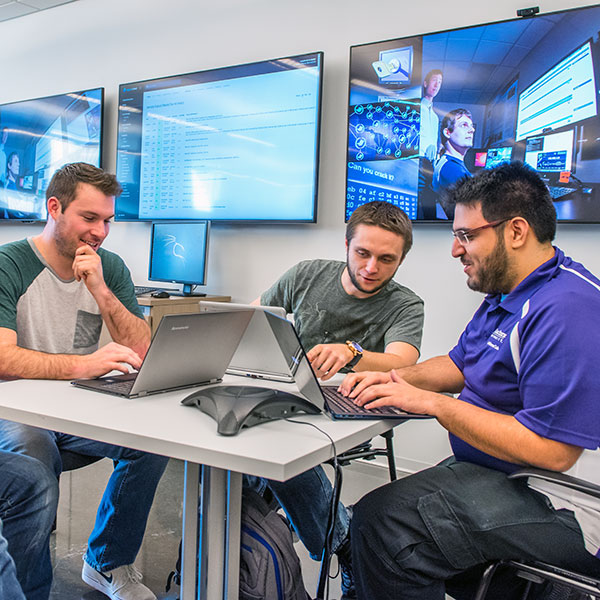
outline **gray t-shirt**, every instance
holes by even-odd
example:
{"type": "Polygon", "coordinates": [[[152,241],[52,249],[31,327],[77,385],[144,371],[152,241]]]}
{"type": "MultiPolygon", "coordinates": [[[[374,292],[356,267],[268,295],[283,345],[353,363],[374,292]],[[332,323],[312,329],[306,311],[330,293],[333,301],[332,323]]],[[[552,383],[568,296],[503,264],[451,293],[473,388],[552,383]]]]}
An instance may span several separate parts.
{"type": "Polygon", "coordinates": [[[343,343],[347,340],[357,341],[366,351],[384,352],[386,346],[393,342],[405,342],[420,350],[424,317],[423,302],[413,291],[391,280],[381,291],[371,297],[360,299],[346,293],[340,280],[345,266],[345,262],[319,259],[300,262],[289,270],[268,290],[261,295],[261,305],[283,306],[288,313],[294,313],[296,326],[306,352],[319,343],[343,343]]]}
{"type": "MultiPolygon", "coordinates": [[[[87,354],[97,350],[102,324],[102,318],[96,302],[83,281],[61,279],[46,263],[31,240],[21,240],[0,246],[0,326],[17,331],[17,345],[24,348],[55,354],[87,354]]],[[[128,310],[138,317],[143,316],[137,303],[129,271],[120,257],[103,249],[99,249],[105,283],[128,310]]]]}

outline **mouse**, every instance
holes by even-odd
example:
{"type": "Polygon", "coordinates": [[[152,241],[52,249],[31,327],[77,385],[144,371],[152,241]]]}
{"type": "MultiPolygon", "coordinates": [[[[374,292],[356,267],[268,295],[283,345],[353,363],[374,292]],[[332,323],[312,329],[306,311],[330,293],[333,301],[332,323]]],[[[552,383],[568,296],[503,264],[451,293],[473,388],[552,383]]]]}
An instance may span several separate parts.
{"type": "Polygon", "coordinates": [[[152,293],[151,294],[152,297],[159,298],[169,298],[170,296],[171,295],[167,292],[162,290],[160,291],[156,291],[152,293]]]}

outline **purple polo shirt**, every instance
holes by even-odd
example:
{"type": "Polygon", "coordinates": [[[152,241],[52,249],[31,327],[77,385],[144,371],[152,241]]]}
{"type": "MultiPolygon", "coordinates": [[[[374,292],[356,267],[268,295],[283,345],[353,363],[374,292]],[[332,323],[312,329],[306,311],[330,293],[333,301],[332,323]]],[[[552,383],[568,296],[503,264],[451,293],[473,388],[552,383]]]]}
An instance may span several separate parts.
{"type": "MultiPolygon", "coordinates": [[[[465,384],[459,399],[491,411],[512,415],[527,428],[546,438],[594,450],[598,448],[600,437],[600,281],[580,264],[573,261],[556,248],[554,257],[535,270],[502,300],[500,295],[487,296],[448,355],[464,375],[465,384]]],[[[450,440],[456,458],[507,472],[515,471],[519,466],[495,458],[476,449],[451,433],[450,440]]]]}

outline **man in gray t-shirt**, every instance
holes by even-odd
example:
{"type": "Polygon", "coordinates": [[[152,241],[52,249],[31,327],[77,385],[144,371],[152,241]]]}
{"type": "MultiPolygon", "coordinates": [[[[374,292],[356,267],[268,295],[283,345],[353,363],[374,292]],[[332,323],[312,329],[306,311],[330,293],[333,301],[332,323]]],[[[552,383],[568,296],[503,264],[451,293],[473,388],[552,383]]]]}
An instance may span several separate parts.
{"type": "Polygon", "coordinates": [[[304,261],[293,267],[255,301],[264,305],[281,306],[294,315],[300,337],[317,376],[324,380],[329,379],[343,368],[359,371],[368,370],[386,371],[415,363],[418,358],[423,324],[423,302],[415,293],[392,280],[412,244],[412,231],[409,219],[400,209],[386,202],[373,202],[357,208],[348,222],[346,233],[347,262],[324,260],[304,261]]]}
{"type": "MultiPolygon", "coordinates": [[[[403,211],[389,203],[376,201],[357,208],[348,222],[346,232],[347,262],[327,260],[304,261],[291,268],[254,303],[283,307],[294,316],[299,335],[316,375],[323,380],[329,379],[342,369],[358,371],[374,370],[385,371],[415,364],[418,358],[423,324],[423,301],[409,289],[392,280],[412,244],[412,230],[410,221],[403,211]]],[[[303,542],[313,557],[321,558],[331,494],[331,486],[322,469],[318,467],[286,482],[269,481],[269,485],[288,515],[303,542]]],[[[349,516],[345,508],[340,504],[332,548],[338,555],[342,569],[344,598],[355,598],[350,578],[348,528],[349,516]]]]}

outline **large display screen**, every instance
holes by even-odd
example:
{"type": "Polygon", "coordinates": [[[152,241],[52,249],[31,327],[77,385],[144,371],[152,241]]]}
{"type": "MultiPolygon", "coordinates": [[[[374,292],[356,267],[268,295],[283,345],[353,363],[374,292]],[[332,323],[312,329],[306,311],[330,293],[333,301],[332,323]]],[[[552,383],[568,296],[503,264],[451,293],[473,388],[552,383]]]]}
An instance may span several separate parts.
{"type": "Polygon", "coordinates": [[[116,220],[202,219],[236,221],[316,221],[316,211],[323,56],[321,52],[121,85],[119,95],[119,118],[117,160],[117,176],[124,189],[116,204],[116,220]]]}
{"type": "Polygon", "coordinates": [[[65,164],[73,162],[86,162],[100,167],[102,152],[103,87],[0,105],[0,220],[40,221],[46,219],[46,203],[45,192],[54,172],[65,164]]]}
{"type": "Polygon", "coordinates": [[[385,200],[402,208],[415,221],[445,221],[453,217],[443,204],[443,191],[459,179],[512,160],[521,160],[536,169],[548,186],[561,222],[600,222],[600,120],[598,116],[600,5],[589,7],[440,32],[354,46],[350,50],[350,68],[347,161],[346,220],[357,206],[372,200],[385,200]]]}

